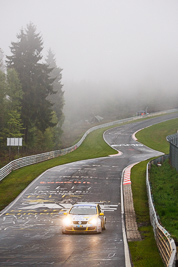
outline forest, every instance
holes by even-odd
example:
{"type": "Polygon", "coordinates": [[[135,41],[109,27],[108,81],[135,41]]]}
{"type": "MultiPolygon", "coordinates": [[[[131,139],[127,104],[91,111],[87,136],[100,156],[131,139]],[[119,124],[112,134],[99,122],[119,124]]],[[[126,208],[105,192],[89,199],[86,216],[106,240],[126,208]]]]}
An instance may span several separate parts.
{"type": "Polygon", "coordinates": [[[63,86],[61,82],[62,76],[62,69],[56,66],[55,56],[50,48],[47,57],[44,61],[42,54],[43,48],[43,43],[41,35],[37,31],[35,26],[31,23],[27,25],[25,30],[22,29],[17,36],[17,42],[12,42],[10,47],[11,55],[6,57],[5,63],[4,63],[2,51],[1,53],[0,70],[0,150],[0,156],[1,162],[9,156],[9,160],[17,156],[17,147],[7,147],[7,138],[18,138],[22,137],[23,141],[23,146],[20,153],[24,155],[52,150],[60,148],[61,144],[60,140],[62,132],[62,126],[64,119],[63,111],[64,101],[64,92],[62,88],[63,86]],[[9,153],[10,148],[11,154],[9,153]]]}

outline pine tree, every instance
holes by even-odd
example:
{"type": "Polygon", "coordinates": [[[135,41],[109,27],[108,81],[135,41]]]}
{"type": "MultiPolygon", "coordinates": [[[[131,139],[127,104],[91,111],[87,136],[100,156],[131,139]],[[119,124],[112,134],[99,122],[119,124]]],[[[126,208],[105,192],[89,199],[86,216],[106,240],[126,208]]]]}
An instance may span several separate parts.
{"type": "Polygon", "coordinates": [[[10,69],[6,74],[0,71],[0,108],[1,106],[0,113],[0,140],[1,154],[6,148],[7,137],[21,137],[22,124],[20,116],[21,116],[21,107],[22,91],[18,76],[14,69],[10,69]]]}
{"type": "Polygon", "coordinates": [[[27,27],[24,32],[23,28],[17,36],[18,40],[17,42],[12,42],[11,50],[12,56],[7,56],[7,68],[14,68],[18,74],[22,87],[23,95],[21,103],[22,103],[21,115],[23,126],[25,130],[24,135],[26,144],[28,144],[29,136],[33,131],[30,130],[34,127],[44,132],[46,128],[50,126],[54,126],[54,123],[51,122],[52,118],[52,105],[48,99],[47,101],[47,95],[54,93],[52,84],[53,80],[49,78],[50,69],[48,68],[46,64],[41,63],[42,57],[41,53],[43,49],[43,43],[42,38],[39,33],[36,33],[36,28],[31,22],[27,27]]]}
{"type": "Polygon", "coordinates": [[[5,136],[4,135],[4,130],[6,118],[6,98],[7,90],[6,77],[4,73],[0,70],[0,148],[2,149],[4,141],[5,136]]]}
{"type": "Polygon", "coordinates": [[[23,93],[20,81],[18,77],[18,75],[14,68],[7,70],[7,93],[10,104],[9,106],[9,110],[14,110],[21,111],[21,101],[23,97],[23,93]]]}
{"type": "Polygon", "coordinates": [[[7,74],[7,113],[6,130],[8,137],[20,137],[22,136],[21,132],[23,128],[21,118],[21,102],[23,95],[22,88],[19,80],[18,75],[14,69],[8,69],[7,74]]]}
{"type": "Polygon", "coordinates": [[[0,70],[3,72],[5,72],[5,68],[3,60],[4,55],[2,50],[0,47],[0,70]]]}
{"type": "Polygon", "coordinates": [[[53,89],[55,93],[53,94],[48,95],[48,98],[51,103],[52,103],[54,112],[55,112],[54,117],[56,116],[57,121],[57,125],[56,126],[53,130],[54,140],[54,148],[56,149],[60,148],[60,140],[62,133],[62,125],[64,121],[63,109],[64,103],[64,91],[62,91],[62,89],[63,85],[61,84],[62,74],[61,75],[62,69],[58,67],[57,66],[54,54],[52,53],[51,49],[49,49],[46,61],[46,63],[51,71],[50,74],[51,79],[53,79],[53,89]]]}
{"type": "Polygon", "coordinates": [[[61,121],[62,124],[63,120],[63,115],[64,97],[64,93],[62,90],[63,85],[61,84],[62,74],[61,75],[62,69],[58,67],[57,66],[55,56],[52,52],[51,49],[49,49],[47,57],[46,62],[48,66],[51,70],[50,74],[50,78],[54,80],[53,83],[53,89],[55,93],[56,94],[50,94],[48,97],[48,98],[53,105],[53,109],[55,112],[57,116],[59,122],[61,121]]]}

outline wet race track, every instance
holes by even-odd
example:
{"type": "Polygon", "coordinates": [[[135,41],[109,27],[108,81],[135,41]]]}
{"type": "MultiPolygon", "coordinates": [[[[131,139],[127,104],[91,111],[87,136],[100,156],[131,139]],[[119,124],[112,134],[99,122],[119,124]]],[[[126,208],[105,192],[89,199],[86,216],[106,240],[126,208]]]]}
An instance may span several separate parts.
{"type": "Polygon", "coordinates": [[[132,139],[132,134],[138,130],[145,127],[171,118],[178,117],[177,113],[154,118],[121,126],[107,131],[104,136],[105,140],[114,148],[122,152],[120,155],[97,159],[81,161],[55,167],[47,171],[40,176],[6,209],[0,215],[0,266],[91,266],[125,266],[125,257],[122,225],[121,206],[121,178],[123,169],[130,164],[144,160],[161,154],[154,151],[132,139]],[[63,212],[69,209],[71,205],[77,202],[87,202],[102,202],[101,207],[105,214],[107,220],[106,229],[101,234],[79,235],[63,235],[61,232],[61,223],[63,216],[63,212]]]}

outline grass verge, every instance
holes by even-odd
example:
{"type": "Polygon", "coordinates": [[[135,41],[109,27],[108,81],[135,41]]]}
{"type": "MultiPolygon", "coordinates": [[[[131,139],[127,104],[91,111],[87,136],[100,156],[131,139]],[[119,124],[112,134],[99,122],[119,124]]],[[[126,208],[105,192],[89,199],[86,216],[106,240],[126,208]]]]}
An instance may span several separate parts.
{"type": "MultiPolygon", "coordinates": [[[[173,237],[178,242],[178,212],[177,214],[178,206],[178,173],[175,169],[171,167],[167,160],[162,166],[158,168],[157,166],[152,166],[150,176],[154,201],[155,208],[160,219],[161,223],[166,229],[173,237]]],[[[169,152],[169,142],[165,140],[167,136],[176,133],[178,128],[178,119],[174,119],[150,127],[138,132],[136,136],[140,142],[148,146],[163,152],[163,153],[168,154],[169,152]]]]}
{"type": "Polygon", "coordinates": [[[162,224],[168,232],[169,232],[176,242],[178,242],[178,173],[175,168],[172,168],[168,161],[168,160],[163,163],[161,167],[159,167],[155,165],[153,165],[150,171],[150,179],[154,200],[154,204],[156,208],[157,213],[159,216],[162,224]]]}
{"type": "Polygon", "coordinates": [[[146,166],[149,160],[140,163],[134,166],[131,171],[132,190],[133,196],[134,205],[138,226],[140,232],[142,237],[142,241],[129,242],[129,247],[131,255],[132,261],[134,267],[162,267],[164,266],[161,259],[154,237],[153,230],[150,222],[149,215],[149,211],[147,195],[146,190],[146,166]]]}
{"type": "Polygon", "coordinates": [[[177,133],[178,127],[178,119],[174,119],[168,121],[151,126],[140,131],[136,134],[138,141],[153,149],[160,151],[166,154],[169,154],[169,144],[166,140],[166,136],[177,133]]]}
{"type": "MultiPolygon", "coordinates": [[[[133,167],[131,173],[132,189],[134,204],[138,226],[140,232],[142,237],[142,241],[129,242],[129,247],[134,267],[145,267],[164,266],[160,257],[158,251],[154,238],[153,231],[149,218],[149,212],[146,188],[146,163],[152,159],[139,163],[133,167]]],[[[154,203],[159,216],[163,225],[173,236],[177,241],[178,225],[177,216],[174,216],[177,211],[177,195],[178,185],[177,172],[171,168],[167,161],[166,165],[159,168],[155,166],[152,170],[152,174],[151,181],[154,187],[153,191],[154,203]],[[159,201],[157,205],[157,197],[159,201]]],[[[167,154],[169,153],[169,144],[166,140],[166,136],[173,134],[178,130],[178,119],[174,119],[169,121],[163,122],[142,130],[136,134],[138,141],[152,148],[167,154]]]]}

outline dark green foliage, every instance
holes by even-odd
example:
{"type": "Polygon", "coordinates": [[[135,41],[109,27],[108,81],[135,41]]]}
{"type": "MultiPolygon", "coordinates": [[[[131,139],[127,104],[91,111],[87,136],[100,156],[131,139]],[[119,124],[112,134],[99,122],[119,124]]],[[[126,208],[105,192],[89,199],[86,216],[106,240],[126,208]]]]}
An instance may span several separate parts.
{"type": "Polygon", "coordinates": [[[5,99],[7,90],[6,78],[5,74],[1,71],[0,72],[0,148],[2,151],[2,144],[4,136],[5,119],[6,111],[6,97],[5,99]]]}
{"type": "Polygon", "coordinates": [[[54,93],[52,84],[53,80],[49,78],[50,70],[46,64],[42,64],[41,61],[42,58],[41,53],[43,49],[43,44],[41,36],[36,32],[36,27],[32,24],[28,24],[26,30],[22,30],[18,36],[17,34],[18,42],[12,42],[11,51],[13,56],[7,56],[7,64],[8,68],[13,68],[17,71],[22,87],[23,95],[21,103],[22,108],[21,113],[22,123],[23,121],[25,143],[28,144],[28,141],[31,139],[30,134],[30,128],[36,127],[43,132],[50,126],[54,126],[55,124],[51,122],[52,118],[52,104],[47,100],[47,96],[52,93],[54,93]]]}
{"type": "Polygon", "coordinates": [[[3,59],[4,55],[2,50],[0,47],[0,71],[4,72],[5,69],[3,59]]]}
{"type": "Polygon", "coordinates": [[[49,67],[50,70],[51,68],[50,74],[49,74],[51,79],[53,79],[53,83],[52,83],[55,94],[50,94],[49,93],[48,98],[53,105],[53,109],[55,112],[59,122],[62,118],[63,120],[63,114],[62,110],[64,105],[64,96],[63,98],[64,93],[62,90],[63,85],[61,84],[62,74],[61,75],[62,69],[57,67],[54,54],[53,54],[51,50],[49,50],[48,53],[47,57],[46,62],[49,67]]]}
{"type": "Polygon", "coordinates": [[[11,68],[12,69],[8,69],[7,74],[7,94],[9,98],[9,110],[16,110],[21,111],[21,100],[23,96],[23,94],[21,84],[19,79],[18,76],[17,71],[16,73],[15,69],[11,68]]]}
{"type": "Polygon", "coordinates": [[[21,108],[22,91],[19,79],[17,74],[15,70],[12,69],[8,70],[7,75],[3,73],[0,70],[0,105],[1,109],[0,110],[0,141],[1,153],[2,155],[2,151],[6,149],[6,143],[7,137],[21,137],[22,124],[20,116],[21,108]]]}
{"type": "MultiPolygon", "coordinates": [[[[49,52],[47,63],[42,62],[43,41],[39,33],[36,33],[36,28],[31,22],[24,31],[23,28],[17,36],[17,42],[11,42],[11,55],[7,57],[7,74],[1,71],[0,74],[0,146],[0,156],[1,166],[16,157],[16,151],[11,149],[14,152],[10,160],[8,155],[6,141],[8,137],[23,137],[23,147],[21,150],[21,156],[43,152],[60,148],[61,129],[64,120],[63,111],[64,102],[61,82],[62,74],[61,76],[62,69],[57,68],[53,53],[49,52]]],[[[0,52],[0,68],[3,66],[1,49],[0,52]]]]}
{"type": "Polygon", "coordinates": [[[23,94],[20,82],[16,71],[12,68],[7,71],[7,95],[8,99],[7,104],[7,119],[6,123],[7,131],[7,137],[20,137],[22,136],[21,132],[23,128],[21,120],[21,102],[23,95],[23,94]]]}
{"type": "Polygon", "coordinates": [[[47,99],[49,100],[52,105],[53,111],[54,109],[55,114],[53,117],[56,115],[57,119],[57,123],[56,127],[54,127],[53,131],[54,139],[53,141],[55,150],[60,148],[60,140],[62,132],[61,128],[64,121],[63,107],[64,105],[64,92],[62,89],[63,85],[61,84],[62,74],[61,75],[62,69],[58,67],[57,67],[54,54],[49,49],[46,61],[48,68],[51,70],[49,76],[50,74],[50,77],[53,81],[52,86],[53,84],[53,87],[54,93],[48,95],[47,99]]]}

